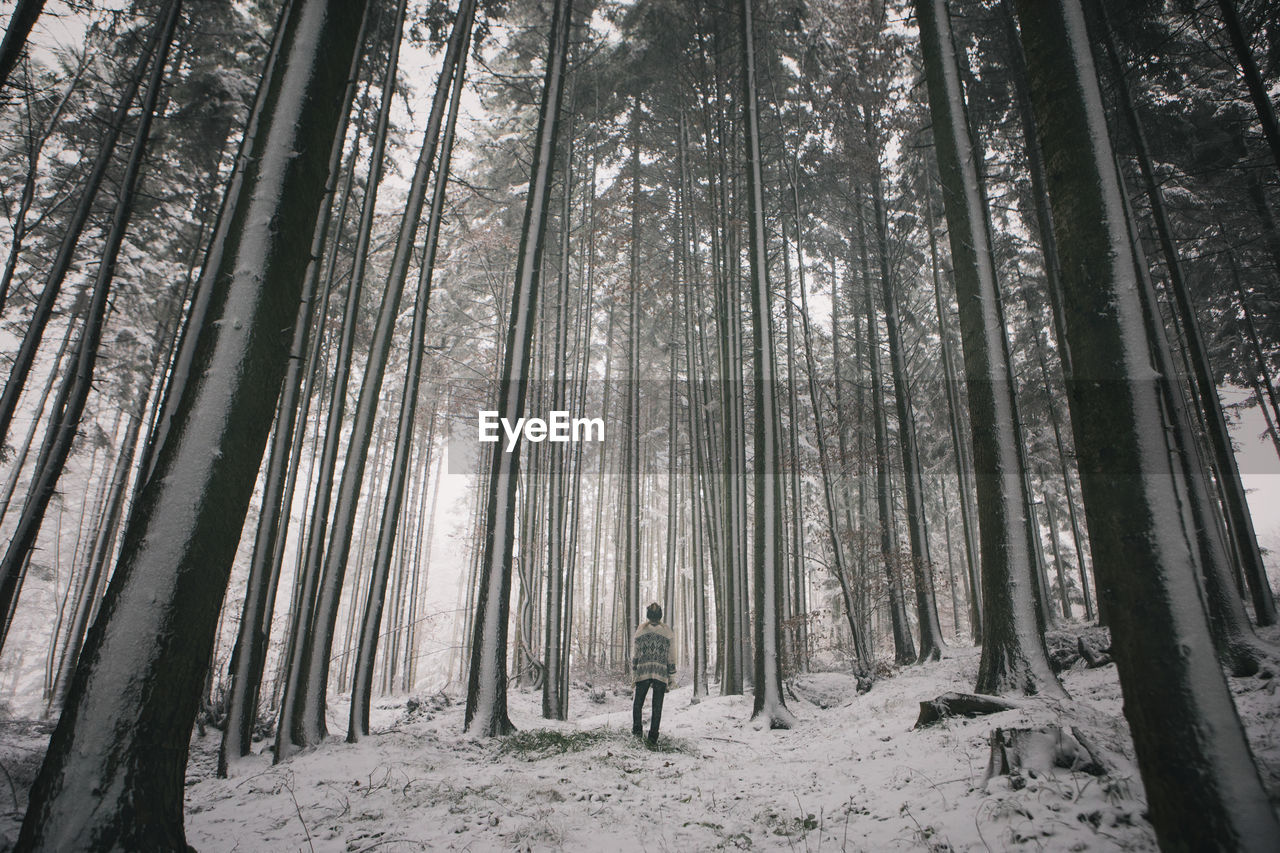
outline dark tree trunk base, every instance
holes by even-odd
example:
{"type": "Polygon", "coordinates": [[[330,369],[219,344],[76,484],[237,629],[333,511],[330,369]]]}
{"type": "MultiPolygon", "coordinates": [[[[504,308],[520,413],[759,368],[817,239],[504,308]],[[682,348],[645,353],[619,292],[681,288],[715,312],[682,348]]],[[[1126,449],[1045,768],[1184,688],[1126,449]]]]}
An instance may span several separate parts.
{"type": "Polygon", "coordinates": [[[948,692],[933,699],[920,702],[920,714],[913,728],[920,728],[937,722],[946,717],[953,716],[975,717],[1020,708],[1019,704],[999,697],[979,694],[948,692]]]}

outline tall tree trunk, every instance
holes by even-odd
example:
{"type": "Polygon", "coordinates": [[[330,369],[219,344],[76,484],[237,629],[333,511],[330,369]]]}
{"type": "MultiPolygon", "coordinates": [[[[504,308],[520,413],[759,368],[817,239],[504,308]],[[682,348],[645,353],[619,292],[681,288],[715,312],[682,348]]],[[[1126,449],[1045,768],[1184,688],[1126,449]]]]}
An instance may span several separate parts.
{"type": "Polygon", "coordinates": [[[782,690],[782,605],[785,571],[783,476],[772,310],[769,278],[753,31],[753,0],[741,0],[743,81],[748,209],[748,227],[753,333],[754,471],[755,494],[753,559],[754,637],[754,698],[752,719],[761,721],[771,728],[791,728],[797,721],[786,705],[782,690]]]}
{"type": "MultiPolygon", "coordinates": [[[[568,634],[565,628],[567,551],[565,546],[567,523],[565,478],[568,471],[561,444],[553,442],[548,449],[549,487],[547,522],[547,562],[543,656],[544,675],[542,695],[542,716],[547,719],[565,720],[568,712],[563,677],[568,650],[568,634]]],[[[551,360],[555,372],[552,380],[550,411],[564,411],[568,383],[568,338],[570,287],[570,264],[574,131],[572,85],[568,108],[569,119],[565,131],[560,220],[559,263],[551,360]]]]}
{"type": "MultiPolygon", "coordinates": [[[[872,177],[873,216],[877,240],[882,296],[884,303],[886,336],[888,342],[899,430],[899,445],[903,463],[905,498],[911,562],[915,589],[917,618],[920,637],[919,662],[941,659],[944,646],[929,558],[924,516],[924,487],[920,469],[906,358],[900,338],[897,299],[889,265],[886,215],[878,153],[872,177]]],[[[870,110],[863,110],[867,140],[871,152],[880,151],[874,119],[870,110]]]]}
{"type": "Polygon", "coordinates": [[[333,383],[310,516],[305,546],[295,580],[293,606],[284,665],[285,675],[273,761],[279,762],[302,746],[317,743],[323,736],[323,729],[312,724],[305,711],[308,680],[308,652],[311,646],[323,567],[333,489],[350,377],[355,335],[358,323],[375,207],[382,171],[391,100],[395,75],[395,64],[390,58],[384,73],[383,87],[352,263],[333,368],[333,383]]]}
{"type": "MultiPolygon", "coordinates": [[[[399,525],[416,417],[431,289],[459,103],[461,96],[476,0],[462,0],[444,61],[445,65],[437,87],[450,92],[427,228],[425,247],[413,312],[413,322],[408,341],[408,356],[388,485],[379,524],[378,537],[360,633],[350,707],[348,743],[368,734],[369,711],[374,663],[380,633],[387,579],[399,525]]],[[[420,166],[406,211],[406,223],[401,230],[401,241],[388,283],[388,294],[402,291],[422,204],[430,157],[425,151],[436,146],[433,134],[424,147],[425,169],[420,166]]],[[[386,339],[375,338],[375,355],[384,365],[398,304],[385,305],[378,330],[386,339]]],[[[362,401],[376,402],[380,392],[380,381],[370,386],[370,367],[361,391],[362,401]]],[[[347,554],[340,550],[335,566],[346,563],[347,554]]],[[[323,692],[327,677],[312,683],[323,692]]],[[[340,592],[342,572],[338,572],[336,592],[340,592]]],[[[332,615],[336,618],[336,594],[332,615]]],[[[374,426],[370,415],[367,426],[374,426]]],[[[354,516],[354,499],[350,509],[354,516]]]]}
{"type": "MultiPolygon", "coordinates": [[[[490,455],[487,521],[479,574],[465,716],[466,730],[482,736],[504,735],[514,730],[507,713],[506,688],[507,630],[515,524],[516,490],[521,446],[518,441],[510,451],[496,443],[490,455]]],[[[516,267],[515,284],[500,382],[497,412],[511,423],[523,416],[545,239],[545,228],[568,49],[572,0],[555,0],[538,125],[533,148],[534,155],[516,267]]]]}
{"type": "MultiPolygon", "coordinates": [[[[1235,676],[1255,674],[1271,651],[1259,643],[1245,612],[1235,581],[1238,575],[1231,566],[1229,549],[1218,508],[1212,496],[1208,472],[1192,422],[1191,407],[1180,381],[1169,381],[1160,386],[1169,420],[1169,445],[1179,466],[1184,490],[1179,499],[1185,508],[1187,537],[1195,544],[1212,634],[1220,660],[1235,676]]],[[[1154,364],[1162,377],[1178,377],[1164,322],[1149,275],[1149,269],[1134,216],[1128,206],[1127,196],[1121,196],[1121,206],[1125,212],[1139,296],[1154,364]]],[[[1117,163],[1117,183],[1121,182],[1117,163]]]]}
{"type": "Polygon", "coordinates": [[[17,846],[22,850],[105,849],[186,849],[181,815],[187,750],[239,532],[248,507],[287,360],[288,334],[297,312],[307,253],[323,195],[328,157],[364,4],[295,0],[286,12],[246,134],[246,154],[232,180],[226,214],[207,256],[203,277],[210,282],[208,311],[195,326],[194,361],[199,369],[178,380],[176,415],[135,506],[106,599],[87,640],[61,717],[33,789],[17,846]]]}
{"type": "Polygon", "coordinates": [[[1126,614],[1112,621],[1112,648],[1157,839],[1168,850],[1269,850],[1280,835],[1280,824],[1264,791],[1216,655],[1195,574],[1196,556],[1184,531],[1180,508],[1168,497],[1180,491],[1178,462],[1167,437],[1170,396],[1163,390],[1175,380],[1155,366],[1132,240],[1126,224],[1123,194],[1110,145],[1082,10],[1077,0],[1018,1],[1018,10],[1048,171],[1048,182],[1063,264],[1067,332],[1074,359],[1068,384],[1095,568],[1111,612],[1126,614]]]}
{"type": "Polygon", "coordinates": [[[976,645],[982,643],[981,584],[979,575],[978,534],[974,529],[973,511],[970,496],[972,492],[971,477],[970,445],[964,433],[961,419],[958,380],[953,361],[950,335],[941,290],[941,279],[932,204],[931,188],[926,194],[925,205],[930,254],[930,265],[936,311],[939,327],[940,351],[948,413],[948,422],[957,479],[958,499],[960,506],[965,555],[968,598],[968,612],[971,636],[976,645]]]}
{"type": "Polygon", "coordinates": [[[886,571],[890,614],[893,633],[896,663],[900,665],[914,662],[916,658],[913,640],[907,621],[897,562],[897,550],[893,525],[893,505],[891,493],[889,451],[879,353],[879,344],[872,292],[869,287],[864,295],[867,324],[868,367],[871,377],[872,415],[877,474],[876,494],[879,517],[879,539],[881,559],[886,571]]]}
{"type": "MultiPolygon", "coordinates": [[[[229,762],[249,754],[278,584],[283,548],[277,548],[290,513],[297,466],[306,422],[306,404],[299,413],[305,368],[315,362],[305,357],[317,349],[309,344],[312,324],[317,325],[315,345],[322,336],[329,291],[323,293],[317,324],[315,306],[322,263],[341,166],[351,107],[357,86],[361,49],[369,22],[367,8],[344,92],[339,123],[332,142],[324,202],[313,238],[301,295],[301,304],[294,331],[267,462],[265,483],[239,629],[229,665],[226,717],[218,759],[217,775],[226,777],[229,762]]],[[[331,237],[337,243],[338,232],[331,237]]]]}
{"type": "Polygon", "coordinates": [[[641,517],[640,494],[640,378],[639,374],[640,350],[639,307],[640,271],[640,160],[639,147],[640,107],[637,99],[632,105],[630,128],[630,225],[628,287],[628,336],[625,420],[625,443],[622,475],[624,532],[622,546],[623,613],[621,623],[624,642],[629,644],[640,619],[641,517]]]}
{"type": "MultiPolygon", "coordinates": [[[[1115,79],[1120,111],[1132,139],[1174,300],[1184,333],[1194,388],[1197,394],[1202,422],[1209,441],[1223,507],[1235,554],[1249,589],[1258,624],[1264,626],[1274,624],[1277,619],[1276,603],[1270,588],[1213,373],[1172,230],[1165,208],[1163,194],[1154,170],[1144,128],[1136,112],[1124,68],[1111,31],[1105,7],[1097,2],[1093,6],[1098,16],[1094,30],[1101,38],[1115,79]]],[[[1222,0],[1220,6],[1233,8],[1232,0],[1222,0]]]]}
{"type": "Polygon", "coordinates": [[[982,564],[983,650],[977,681],[978,692],[997,693],[1013,690],[1061,697],[1065,692],[1050,667],[1037,612],[1037,583],[1025,472],[1024,450],[1019,430],[1012,371],[990,235],[985,195],[979,177],[958,74],[958,67],[946,0],[916,0],[930,105],[955,272],[972,431],[982,564]]]}
{"type": "MultiPolygon", "coordinates": [[[[435,94],[427,131],[429,141],[419,159],[397,242],[397,249],[383,294],[366,363],[335,501],[332,525],[322,561],[311,624],[302,636],[293,712],[288,724],[293,745],[306,746],[321,742],[327,734],[326,710],[329,668],[338,610],[358,508],[358,498],[367,461],[390,344],[423,201],[430,164],[422,165],[429,147],[433,156],[443,111],[435,106],[447,100],[449,87],[446,68],[435,94]]],[[[378,175],[372,173],[366,191],[371,200],[380,181],[390,103],[394,97],[407,0],[401,0],[392,12],[393,34],[380,106],[378,136],[374,154],[378,175]]],[[[368,253],[372,248],[363,238],[356,249],[368,253]]],[[[351,276],[364,276],[364,265],[357,265],[351,276]]],[[[364,214],[371,215],[373,205],[367,205],[364,214]]]]}
{"type": "MultiPolygon", "coordinates": [[[[786,329],[787,388],[789,417],[788,458],[789,488],[791,499],[790,532],[790,563],[791,585],[789,618],[793,624],[795,658],[799,667],[805,670],[809,669],[808,607],[806,598],[807,584],[805,580],[805,539],[803,486],[800,474],[799,424],[801,412],[798,396],[798,372],[795,355],[799,345],[796,334],[789,256],[785,234],[781,234],[784,264],[784,304],[786,329]]],[[[852,603],[846,598],[846,605],[852,603]]]]}
{"type": "MultiPolygon", "coordinates": [[[[693,632],[692,653],[693,685],[691,702],[696,704],[708,695],[707,674],[708,665],[705,561],[704,544],[709,551],[713,566],[718,554],[715,531],[707,529],[706,519],[712,517],[712,491],[714,479],[707,467],[708,449],[702,420],[705,412],[704,382],[699,381],[694,336],[692,290],[700,285],[701,268],[697,260],[696,226],[692,211],[692,183],[688,157],[689,138],[685,111],[682,106],[679,116],[678,156],[679,178],[679,256],[682,287],[676,296],[679,302],[672,307],[682,318],[685,365],[685,385],[688,409],[688,431],[690,450],[689,487],[692,534],[692,600],[693,632]]],[[[704,334],[699,324],[699,339],[704,334]]]]}

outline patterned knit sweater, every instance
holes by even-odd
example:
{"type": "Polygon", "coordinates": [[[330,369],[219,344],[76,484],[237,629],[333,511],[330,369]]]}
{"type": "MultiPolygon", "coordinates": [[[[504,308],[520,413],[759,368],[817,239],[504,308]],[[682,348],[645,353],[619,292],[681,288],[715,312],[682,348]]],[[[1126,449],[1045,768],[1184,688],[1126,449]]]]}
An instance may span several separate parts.
{"type": "Polygon", "coordinates": [[[674,682],[675,664],[674,635],[670,628],[660,622],[655,624],[647,621],[640,625],[634,635],[632,665],[635,683],[651,678],[670,686],[674,682]]]}

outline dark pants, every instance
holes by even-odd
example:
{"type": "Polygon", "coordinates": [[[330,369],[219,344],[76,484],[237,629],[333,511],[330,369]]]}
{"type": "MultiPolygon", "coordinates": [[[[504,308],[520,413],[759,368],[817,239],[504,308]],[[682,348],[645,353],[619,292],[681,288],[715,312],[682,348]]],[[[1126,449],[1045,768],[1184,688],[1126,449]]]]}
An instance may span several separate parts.
{"type": "Polygon", "coordinates": [[[657,741],[666,687],[665,683],[656,679],[646,679],[635,683],[635,696],[633,706],[633,734],[639,736],[643,734],[642,717],[642,711],[646,696],[651,688],[653,692],[652,713],[651,723],[648,738],[651,742],[657,741]]]}

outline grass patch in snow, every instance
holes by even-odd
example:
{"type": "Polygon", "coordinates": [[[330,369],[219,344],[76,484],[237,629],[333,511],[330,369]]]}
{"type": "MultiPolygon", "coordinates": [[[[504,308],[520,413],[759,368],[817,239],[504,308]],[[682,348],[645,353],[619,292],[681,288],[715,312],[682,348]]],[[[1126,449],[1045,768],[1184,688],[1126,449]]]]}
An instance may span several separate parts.
{"type": "Polygon", "coordinates": [[[497,753],[504,755],[511,755],[526,761],[534,761],[561,754],[585,751],[604,744],[612,744],[616,746],[638,746],[653,752],[698,754],[688,742],[678,738],[660,737],[655,745],[642,738],[638,738],[616,729],[604,728],[565,730],[545,728],[518,731],[503,738],[497,753]]]}
{"type": "Polygon", "coordinates": [[[500,754],[513,755],[528,761],[534,761],[554,755],[587,750],[609,740],[617,740],[619,736],[617,732],[602,728],[570,731],[551,729],[535,729],[518,731],[503,738],[499,750],[500,754]]]}

